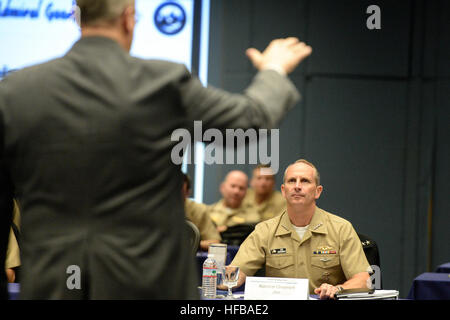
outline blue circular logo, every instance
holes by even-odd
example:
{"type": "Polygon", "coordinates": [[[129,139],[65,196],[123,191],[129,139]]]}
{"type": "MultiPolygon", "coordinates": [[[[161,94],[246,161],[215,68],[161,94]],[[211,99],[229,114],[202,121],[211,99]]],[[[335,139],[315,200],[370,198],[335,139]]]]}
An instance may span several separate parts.
{"type": "Polygon", "coordinates": [[[186,15],[185,11],[178,3],[172,2],[167,2],[160,5],[156,10],[154,16],[154,22],[158,30],[162,33],[168,35],[174,35],[180,32],[184,28],[186,21],[186,15]]]}

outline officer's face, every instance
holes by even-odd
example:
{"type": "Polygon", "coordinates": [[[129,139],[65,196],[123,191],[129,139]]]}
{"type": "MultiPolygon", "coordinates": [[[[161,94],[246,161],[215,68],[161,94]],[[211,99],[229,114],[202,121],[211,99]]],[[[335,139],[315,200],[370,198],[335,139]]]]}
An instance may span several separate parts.
{"type": "Polygon", "coordinates": [[[261,174],[261,170],[259,169],[255,169],[253,173],[253,176],[251,181],[251,185],[254,190],[256,194],[265,195],[270,193],[273,189],[275,184],[275,180],[273,175],[261,174]]]}
{"type": "Polygon", "coordinates": [[[296,205],[307,206],[313,204],[319,198],[323,188],[322,186],[317,186],[315,180],[315,169],[304,163],[296,163],[287,168],[285,182],[281,187],[282,193],[286,200],[288,205],[296,205]]]}
{"type": "Polygon", "coordinates": [[[245,174],[237,172],[238,173],[233,173],[227,176],[226,180],[222,183],[221,188],[221,192],[226,206],[232,208],[239,208],[244,198],[246,193],[248,180],[245,174]]]}

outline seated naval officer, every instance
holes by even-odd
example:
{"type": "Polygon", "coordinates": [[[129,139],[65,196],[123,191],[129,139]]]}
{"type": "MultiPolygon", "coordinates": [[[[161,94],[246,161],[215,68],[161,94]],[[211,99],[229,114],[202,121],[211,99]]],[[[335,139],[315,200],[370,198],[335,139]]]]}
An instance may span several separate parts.
{"type": "Polygon", "coordinates": [[[18,282],[17,272],[20,268],[21,264],[19,243],[19,239],[16,237],[20,235],[19,229],[20,227],[20,212],[18,204],[15,199],[13,202],[13,207],[12,222],[10,230],[8,246],[6,256],[5,266],[7,278],[7,281],[11,283],[18,282]]]}
{"type": "Polygon", "coordinates": [[[192,200],[188,199],[191,189],[191,183],[190,179],[188,175],[183,173],[183,187],[182,191],[185,204],[185,210],[186,218],[190,221],[196,225],[199,230],[200,234],[200,249],[204,251],[208,251],[210,244],[216,243],[220,243],[221,237],[214,224],[209,216],[208,211],[208,206],[202,203],[198,203],[192,200]]]}
{"type": "Polygon", "coordinates": [[[258,213],[255,208],[245,205],[243,202],[248,186],[248,177],[244,172],[237,170],[233,170],[227,174],[220,186],[220,191],[223,197],[220,201],[210,206],[209,210],[210,217],[216,225],[219,232],[224,232],[229,227],[246,223],[255,224],[261,221],[258,213]]]}
{"type": "Polygon", "coordinates": [[[270,168],[270,165],[262,165],[255,166],[250,183],[251,188],[248,189],[244,199],[244,203],[255,207],[261,217],[261,221],[265,221],[278,215],[286,209],[286,203],[281,193],[274,189],[275,185],[275,176],[270,168]],[[272,172],[272,174],[268,173],[272,172]]]}
{"type": "Polygon", "coordinates": [[[320,184],[320,175],[314,165],[302,159],[287,167],[281,188],[282,194],[286,201],[286,211],[277,217],[259,223],[252,234],[244,241],[231,264],[242,267],[238,287],[245,281],[246,275],[254,275],[256,271],[265,266],[265,274],[269,277],[308,278],[310,293],[318,294],[321,299],[332,298],[339,291],[346,289],[367,287],[370,268],[366,258],[360,241],[351,223],[316,206],[316,201],[320,196],[323,188],[320,184]]]}

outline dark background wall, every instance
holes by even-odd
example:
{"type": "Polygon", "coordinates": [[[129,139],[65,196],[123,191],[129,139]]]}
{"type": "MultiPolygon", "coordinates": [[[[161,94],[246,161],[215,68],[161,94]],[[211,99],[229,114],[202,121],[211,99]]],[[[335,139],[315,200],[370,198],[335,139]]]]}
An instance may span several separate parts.
{"type": "MultiPolygon", "coordinates": [[[[281,185],[283,172],[287,165],[300,158],[305,158],[316,164],[321,174],[324,191],[318,205],[351,221],[358,232],[372,236],[379,244],[384,289],[400,289],[400,296],[406,297],[414,277],[425,271],[433,271],[439,264],[450,261],[450,204],[449,200],[450,158],[450,1],[400,0],[393,1],[335,0],[291,0],[273,1],[251,0],[211,0],[211,14],[209,84],[239,93],[248,85],[255,71],[243,53],[247,47],[255,47],[261,50],[274,38],[295,36],[313,47],[313,53],[290,77],[301,91],[303,99],[280,125],[280,170],[277,176],[277,187],[281,185]],[[366,26],[367,6],[377,4],[381,10],[381,30],[369,30],[366,26]]],[[[230,169],[240,169],[250,174],[252,166],[248,165],[205,165],[204,203],[213,203],[221,198],[217,187],[230,169]]]]}

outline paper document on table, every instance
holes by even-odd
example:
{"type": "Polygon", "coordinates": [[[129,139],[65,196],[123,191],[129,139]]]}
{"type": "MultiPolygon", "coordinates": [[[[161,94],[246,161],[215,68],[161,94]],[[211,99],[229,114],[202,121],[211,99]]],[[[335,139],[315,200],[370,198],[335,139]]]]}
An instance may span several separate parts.
{"type": "Polygon", "coordinates": [[[339,294],[335,297],[339,300],[384,300],[382,299],[389,300],[396,300],[398,299],[399,291],[395,290],[376,290],[372,293],[365,292],[361,293],[357,293],[339,294]]]}

